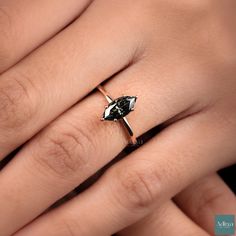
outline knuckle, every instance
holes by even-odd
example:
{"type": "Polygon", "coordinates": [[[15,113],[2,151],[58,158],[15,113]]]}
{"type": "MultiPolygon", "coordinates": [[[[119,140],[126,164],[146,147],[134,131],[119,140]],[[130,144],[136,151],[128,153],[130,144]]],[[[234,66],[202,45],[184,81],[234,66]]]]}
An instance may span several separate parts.
{"type": "Polygon", "coordinates": [[[77,173],[80,168],[85,168],[87,163],[89,154],[88,152],[91,151],[91,142],[92,142],[90,137],[83,128],[79,128],[74,125],[70,122],[71,123],[55,124],[51,125],[40,137],[39,144],[40,142],[40,150],[42,150],[38,156],[37,161],[41,163],[45,168],[50,170],[56,175],[64,178],[73,176],[77,173]]]}
{"type": "Polygon", "coordinates": [[[0,111],[1,115],[0,122],[4,127],[4,128],[9,129],[20,128],[26,124],[26,121],[29,121],[34,115],[37,110],[36,109],[37,106],[34,92],[27,81],[26,81],[25,77],[15,76],[16,75],[8,77],[5,81],[4,79],[3,82],[0,86],[0,111]]]}
{"type": "Polygon", "coordinates": [[[142,161],[142,163],[136,163],[133,167],[128,170],[125,168],[119,169],[115,172],[116,178],[118,181],[119,191],[121,195],[120,195],[118,200],[127,208],[136,209],[149,208],[153,204],[157,197],[160,193],[160,178],[157,173],[154,167],[148,163],[142,161]]]}

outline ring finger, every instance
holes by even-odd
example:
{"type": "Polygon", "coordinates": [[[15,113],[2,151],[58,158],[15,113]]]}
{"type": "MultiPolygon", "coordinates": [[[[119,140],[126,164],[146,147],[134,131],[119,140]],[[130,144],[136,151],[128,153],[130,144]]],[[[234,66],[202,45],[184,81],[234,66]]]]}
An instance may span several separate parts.
{"type": "Polygon", "coordinates": [[[94,89],[97,85],[122,69],[133,60],[141,32],[138,28],[135,34],[130,34],[131,23],[128,28],[123,29],[122,24],[117,24],[117,17],[123,21],[121,10],[117,9],[119,15],[110,17],[109,13],[111,10],[109,4],[104,5],[101,1],[97,1],[90,5],[84,14],[74,22],[54,37],[36,50],[19,63],[1,75],[0,78],[0,160],[17,147],[29,139],[54,119],[85,96],[94,89]],[[112,28],[117,26],[117,31],[114,33],[112,28]]]}

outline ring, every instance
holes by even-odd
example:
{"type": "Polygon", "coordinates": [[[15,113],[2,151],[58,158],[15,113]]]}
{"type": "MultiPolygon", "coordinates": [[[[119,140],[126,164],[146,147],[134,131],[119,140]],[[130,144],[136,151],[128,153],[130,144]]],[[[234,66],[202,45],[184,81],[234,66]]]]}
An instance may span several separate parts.
{"type": "Polygon", "coordinates": [[[130,144],[134,145],[137,144],[137,140],[131,127],[126,117],[130,112],[134,111],[134,107],[137,99],[137,96],[123,96],[116,99],[112,99],[111,97],[104,88],[100,85],[97,88],[104,96],[108,102],[108,105],[105,106],[105,109],[103,115],[101,119],[103,121],[107,120],[108,121],[119,121],[123,124],[127,131],[130,137],[130,144]]]}

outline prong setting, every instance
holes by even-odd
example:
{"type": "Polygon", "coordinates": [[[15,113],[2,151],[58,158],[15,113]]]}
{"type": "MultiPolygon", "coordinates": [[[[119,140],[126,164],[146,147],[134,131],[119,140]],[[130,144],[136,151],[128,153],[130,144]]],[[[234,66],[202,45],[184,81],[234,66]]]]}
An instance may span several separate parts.
{"type": "Polygon", "coordinates": [[[104,110],[103,118],[106,120],[112,121],[116,121],[123,118],[128,115],[131,111],[134,111],[134,107],[136,102],[136,96],[122,96],[124,97],[120,97],[114,100],[105,107],[105,112],[104,110]]]}
{"type": "Polygon", "coordinates": [[[105,111],[104,109],[103,117],[99,119],[102,121],[108,120],[106,121],[112,121],[116,122],[121,120],[123,124],[127,131],[130,136],[130,143],[134,145],[137,143],[137,140],[128,121],[126,117],[130,112],[134,111],[134,107],[138,96],[127,96],[123,94],[123,96],[118,98],[114,100],[113,99],[105,90],[100,84],[97,88],[104,95],[108,102],[108,105],[105,106],[105,111]]]}

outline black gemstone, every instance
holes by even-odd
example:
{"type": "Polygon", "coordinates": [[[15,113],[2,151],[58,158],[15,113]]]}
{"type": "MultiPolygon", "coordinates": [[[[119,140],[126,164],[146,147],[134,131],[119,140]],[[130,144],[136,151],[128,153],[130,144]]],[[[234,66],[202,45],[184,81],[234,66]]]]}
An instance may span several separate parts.
{"type": "Polygon", "coordinates": [[[112,120],[110,121],[118,120],[124,117],[130,113],[134,108],[134,106],[136,102],[137,97],[133,96],[125,96],[118,98],[111,102],[105,110],[103,116],[104,120],[112,120]]]}

